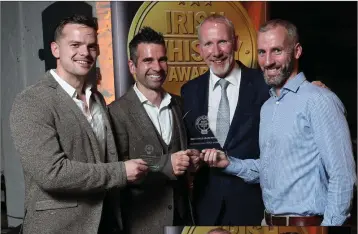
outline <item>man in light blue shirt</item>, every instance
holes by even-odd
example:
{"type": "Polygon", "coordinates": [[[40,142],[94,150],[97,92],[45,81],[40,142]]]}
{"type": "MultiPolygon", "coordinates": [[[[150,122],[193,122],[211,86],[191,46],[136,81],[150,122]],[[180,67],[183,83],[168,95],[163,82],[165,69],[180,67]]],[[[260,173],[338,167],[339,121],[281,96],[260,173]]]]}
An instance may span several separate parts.
{"type": "Polygon", "coordinates": [[[203,159],[212,166],[224,168],[224,172],[240,177],[249,183],[260,183],[265,207],[265,220],[268,225],[313,226],[321,225],[328,226],[342,225],[349,215],[356,175],[349,130],[345,117],[345,110],[343,104],[335,94],[329,90],[314,85],[307,81],[303,73],[298,70],[298,60],[302,53],[302,48],[298,40],[297,28],[289,22],[282,20],[271,20],[261,27],[258,34],[258,62],[263,72],[266,83],[271,86],[270,97],[261,108],[259,140],[260,148],[260,160],[242,160],[227,156],[222,152],[215,150],[205,150],[202,155],[203,159]]]}

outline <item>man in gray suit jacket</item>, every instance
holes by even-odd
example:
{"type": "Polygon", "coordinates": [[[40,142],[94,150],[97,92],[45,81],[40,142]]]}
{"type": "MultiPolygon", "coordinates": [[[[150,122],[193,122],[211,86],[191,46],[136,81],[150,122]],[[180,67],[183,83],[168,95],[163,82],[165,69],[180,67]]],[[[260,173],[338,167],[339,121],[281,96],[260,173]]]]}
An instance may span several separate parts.
{"type": "Polygon", "coordinates": [[[114,127],[113,129],[119,153],[127,159],[134,159],[140,157],[147,162],[151,171],[139,182],[128,186],[126,190],[126,197],[121,196],[123,203],[123,211],[124,223],[127,233],[134,234],[154,234],[163,233],[165,226],[192,224],[191,207],[188,190],[187,170],[189,166],[190,157],[200,152],[192,150],[187,150],[187,141],[186,132],[183,124],[180,97],[165,92],[162,86],[165,80],[167,72],[167,61],[165,44],[163,35],[148,27],[144,27],[133,39],[129,44],[130,56],[128,63],[130,71],[136,78],[136,83],[123,97],[109,105],[109,111],[114,127]]]}
{"type": "Polygon", "coordinates": [[[89,233],[117,233],[122,226],[121,212],[117,201],[120,195],[117,191],[131,182],[135,181],[145,174],[148,168],[143,160],[139,159],[122,162],[118,162],[118,157],[105,103],[102,95],[88,84],[88,75],[95,63],[99,53],[97,39],[97,31],[98,27],[96,19],[78,15],[62,20],[56,30],[54,40],[51,44],[52,53],[57,60],[57,68],[46,73],[44,79],[29,87],[16,97],[10,116],[10,123],[15,146],[20,154],[25,178],[25,215],[23,227],[24,233],[89,233]]]}

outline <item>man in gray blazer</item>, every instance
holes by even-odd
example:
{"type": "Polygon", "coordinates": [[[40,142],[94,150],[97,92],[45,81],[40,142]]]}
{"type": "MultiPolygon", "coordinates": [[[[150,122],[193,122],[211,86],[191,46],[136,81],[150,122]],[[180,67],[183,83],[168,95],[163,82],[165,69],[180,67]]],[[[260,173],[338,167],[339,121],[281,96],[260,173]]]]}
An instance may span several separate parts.
{"type": "Polygon", "coordinates": [[[129,45],[130,57],[128,63],[130,71],[136,78],[136,83],[126,94],[109,106],[109,111],[114,127],[113,129],[119,153],[127,159],[143,158],[148,164],[150,171],[140,182],[127,186],[126,197],[122,195],[124,223],[127,233],[134,234],[151,234],[163,233],[164,226],[168,226],[192,224],[191,206],[188,191],[189,185],[186,172],[189,166],[190,157],[200,152],[192,150],[187,150],[187,137],[182,118],[181,103],[178,96],[165,92],[162,86],[165,80],[167,72],[167,60],[165,44],[163,35],[148,27],[144,27],[132,40],[129,45]]]}
{"type": "Polygon", "coordinates": [[[96,19],[77,15],[62,20],[55,31],[54,40],[51,44],[52,53],[57,60],[57,69],[46,72],[44,79],[26,89],[16,97],[10,116],[10,121],[14,144],[20,155],[25,177],[25,215],[23,227],[24,233],[89,233],[117,233],[122,227],[121,212],[117,201],[120,196],[118,190],[130,183],[135,181],[145,174],[148,168],[143,160],[139,159],[123,162],[119,162],[104,100],[102,95],[88,84],[88,75],[95,63],[99,53],[97,39],[97,31],[98,27],[96,19]]]}

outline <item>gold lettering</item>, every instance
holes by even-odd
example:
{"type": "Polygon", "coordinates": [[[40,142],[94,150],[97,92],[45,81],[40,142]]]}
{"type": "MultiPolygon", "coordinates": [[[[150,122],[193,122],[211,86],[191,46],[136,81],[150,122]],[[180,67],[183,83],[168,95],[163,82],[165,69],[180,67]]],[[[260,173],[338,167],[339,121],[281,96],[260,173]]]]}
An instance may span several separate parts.
{"type": "Polygon", "coordinates": [[[194,23],[195,27],[198,27],[200,24],[207,16],[206,12],[202,11],[198,12],[195,14],[194,21],[195,19],[194,23]]]}
{"type": "Polygon", "coordinates": [[[199,76],[198,68],[196,67],[192,67],[191,79],[196,78],[198,76],[199,76]]]}
{"type": "Polygon", "coordinates": [[[173,11],[172,18],[173,30],[173,34],[187,34],[187,31],[185,27],[186,17],[185,13],[182,11],[173,11]]]}
{"type": "Polygon", "coordinates": [[[210,12],[210,15],[217,14],[224,16],[224,12],[217,12],[219,13],[214,12],[210,12]]]}
{"type": "Polygon", "coordinates": [[[183,41],[181,40],[169,40],[167,44],[168,57],[168,61],[183,61],[183,41]]]}
{"type": "Polygon", "coordinates": [[[189,42],[191,41],[187,40],[182,41],[184,42],[183,45],[184,49],[183,47],[184,55],[184,61],[188,62],[189,60],[190,62],[190,51],[189,42]]]}
{"type": "Polygon", "coordinates": [[[199,42],[198,40],[195,40],[191,42],[191,49],[196,53],[192,53],[191,56],[194,61],[198,62],[202,61],[202,57],[201,59],[200,54],[198,46],[199,42]]]}
{"type": "Polygon", "coordinates": [[[170,34],[172,30],[171,29],[171,11],[165,11],[166,19],[166,33],[169,34],[170,34]]]}
{"type": "Polygon", "coordinates": [[[204,66],[198,66],[200,67],[194,66],[171,66],[170,65],[169,70],[168,82],[185,82],[195,78],[205,73],[208,69],[208,67],[204,66]]]}
{"type": "Polygon", "coordinates": [[[188,11],[187,14],[187,27],[185,27],[189,30],[188,31],[189,34],[193,34],[194,32],[194,24],[193,22],[194,18],[193,13],[192,11],[188,11]]]}
{"type": "Polygon", "coordinates": [[[190,80],[190,75],[191,67],[177,67],[176,70],[179,77],[179,81],[186,81],[190,80]]]}
{"type": "Polygon", "coordinates": [[[262,233],[267,234],[279,234],[279,227],[272,227],[264,226],[266,227],[262,227],[264,228],[264,232],[262,233]]]}
{"type": "Polygon", "coordinates": [[[201,75],[208,71],[209,68],[206,66],[202,67],[200,67],[199,70],[200,75],[201,75]]]}
{"type": "Polygon", "coordinates": [[[235,60],[239,60],[239,54],[241,50],[243,42],[242,41],[238,41],[238,49],[239,50],[235,51],[235,56],[234,54],[235,60]]]}
{"type": "Polygon", "coordinates": [[[171,82],[175,81],[178,82],[178,78],[176,72],[175,67],[170,67],[169,70],[169,76],[168,81],[171,82]]]}

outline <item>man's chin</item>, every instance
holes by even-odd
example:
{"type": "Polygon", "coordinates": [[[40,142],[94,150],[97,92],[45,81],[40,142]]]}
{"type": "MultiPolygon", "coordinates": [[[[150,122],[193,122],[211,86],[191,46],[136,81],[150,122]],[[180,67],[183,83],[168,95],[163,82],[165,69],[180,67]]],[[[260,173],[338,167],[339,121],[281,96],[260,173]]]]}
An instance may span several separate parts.
{"type": "Polygon", "coordinates": [[[212,72],[217,76],[222,78],[227,76],[226,75],[228,74],[228,69],[212,69],[212,72]]]}

